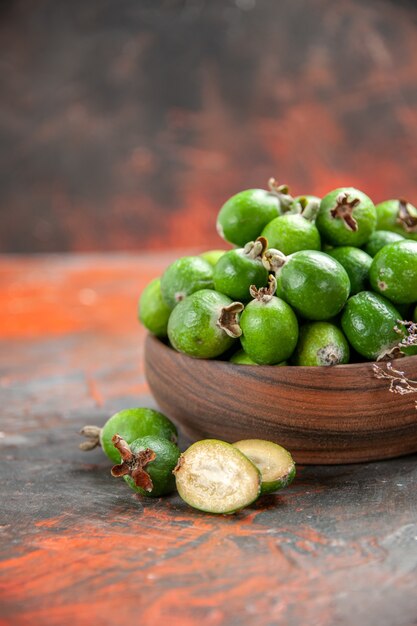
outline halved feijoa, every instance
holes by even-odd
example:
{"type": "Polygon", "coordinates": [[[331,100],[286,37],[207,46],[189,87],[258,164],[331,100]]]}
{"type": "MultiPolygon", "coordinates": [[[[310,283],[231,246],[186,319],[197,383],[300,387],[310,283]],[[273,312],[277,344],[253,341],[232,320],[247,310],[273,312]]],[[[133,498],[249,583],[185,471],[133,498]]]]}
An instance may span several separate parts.
{"type": "Polygon", "coordinates": [[[182,454],[174,471],[177,489],[180,497],[192,507],[206,512],[220,514],[231,514],[249,505],[257,499],[260,493],[261,485],[261,476],[259,470],[245,455],[232,445],[222,441],[213,439],[206,439],[194,443],[182,454]]]}
{"type": "Polygon", "coordinates": [[[296,467],[290,453],[283,447],[273,442],[259,439],[240,440],[232,445],[238,449],[258,468],[261,473],[261,494],[271,493],[287,486],[291,483],[295,476],[296,472],[296,467]]]}

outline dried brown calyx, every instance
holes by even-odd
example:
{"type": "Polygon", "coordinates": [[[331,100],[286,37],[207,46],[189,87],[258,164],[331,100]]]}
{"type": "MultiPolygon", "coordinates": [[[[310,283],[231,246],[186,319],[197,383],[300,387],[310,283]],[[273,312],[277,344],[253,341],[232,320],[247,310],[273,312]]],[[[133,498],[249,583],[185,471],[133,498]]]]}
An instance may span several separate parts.
{"type": "Polygon", "coordinates": [[[100,440],[101,428],[95,426],[89,425],[85,425],[78,433],[87,439],[80,444],[79,443],[79,448],[83,451],[89,451],[101,445],[100,440]]]}
{"type": "Polygon", "coordinates": [[[152,461],[156,458],[155,452],[149,448],[134,453],[126,441],[116,433],[112,438],[112,442],[121,455],[122,463],[114,466],[111,470],[112,476],[117,477],[128,475],[132,478],[136,486],[141,488],[149,492],[153,490],[153,483],[151,478],[144,468],[152,461]]]}
{"type": "Polygon", "coordinates": [[[343,220],[346,227],[347,228],[352,231],[358,231],[358,225],[356,220],[353,216],[353,210],[360,202],[360,198],[351,198],[347,192],[341,192],[336,199],[336,205],[331,209],[330,214],[333,218],[338,218],[343,220]]]}
{"type": "Polygon", "coordinates": [[[404,199],[400,199],[397,217],[397,223],[401,225],[405,231],[409,233],[413,233],[417,232],[417,214],[412,214],[410,210],[410,206],[408,202],[404,199]]]}
{"type": "Polygon", "coordinates": [[[289,193],[289,189],[288,185],[282,184],[278,184],[275,178],[271,177],[268,181],[268,186],[270,193],[274,194],[278,198],[280,205],[281,209],[284,211],[290,210],[293,206],[294,200],[293,196],[289,193]]]}
{"type": "Polygon", "coordinates": [[[287,257],[280,251],[274,248],[270,248],[264,252],[262,259],[262,263],[266,269],[270,272],[276,272],[287,262],[287,257]]]}
{"type": "Polygon", "coordinates": [[[269,274],[268,285],[267,287],[257,288],[255,285],[251,285],[249,290],[251,297],[261,302],[267,303],[271,300],[275,293],[277,285],[276,277],[272,274],[269,274]]]}
{"type": "Polygon", "coordinates": [[[217,326],[226,332],[227,335],[233,338],[241,337],[242,331],[239,324],[239,314],[243,311],[244,307],[243,303],[238,302],[234,302],[229,305],[221,309],[220,315],[217,321],[217,326]]]}
{"type": "Polygon", "coordinates": [[[245,255],[252,259],[256,259],[261,260],[264,253],[268,247],[268,243],[266,237],[259,237],[254,241],[248,242],[243,249],[245,255]]]}
{"type": "Polygon", "coordinates": [[[396,344],[379,355],[376,361],[388,361],[404,357],[406,354],[404,351],[405,348],[409,348],[417,345],[417,323],[409,321],[397,320],[397,323],[394,327],[394,331],[401,336],[401,340],[396,344]]]}

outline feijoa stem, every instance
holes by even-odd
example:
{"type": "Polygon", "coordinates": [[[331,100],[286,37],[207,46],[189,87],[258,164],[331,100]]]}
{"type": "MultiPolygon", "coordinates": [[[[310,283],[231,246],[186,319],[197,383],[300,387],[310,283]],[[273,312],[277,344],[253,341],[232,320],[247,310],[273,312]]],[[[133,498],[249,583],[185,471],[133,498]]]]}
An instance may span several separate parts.
{"type": "Polygon", "coordinates": [[[229,305],[222,308],[218,319],[216,323],[218,327],[225,331],[227,335],[233,338],[241,337],[242,331],[239,324],[239,320],[238,315],[243,311],[244,307],[243,303],[238,302],[234,302],[229,305]]]}
{"type": "Polygon", "coordinates": [[[286,211],[292,208],[294,199],[292,195],[289,193],[289,189],[288,185],[282,184],[278,184],[275,178],[271,177],[268,181],[268,186],[270,193],[275,195],[279,200],[281,208],[286,211]]]}
{"type": "Polygon", "coordinates": [[[128,475],[131,476],[136,486],[141,488],[146,491],[151,492],[153,488],[153,483],[151,478],[144,468],[152,461],[156,458],[155,452],[149,448],[133,453],[127,442],[121,436],[116,434],[112,438],[112,442],[121,455],[122,463],[115,465],[111,470],[112,476],[117,477],[128,475]]]}
{"type": "Polygon", "coordinates": [[[330,214],[333,218],[339,218],[343,220],[346,227],[347,228],[352,231],[358,231],[358,225],[356,220],[353,216],[353,210],[360,202],[360,198],[351,198],[347,192],[341,192],[336,199],[336,205],[331,209],[330,214]]]}
{"type": "Polygon", "coordinates": [[[309,201],[305,198],[300,198],[300,202],[303,208],[301,214],[307,221],[313,222],[317,215],[320,207],[320,203],[316,200],[311,200],[309,201]],[[301,202],[304,201],[304,203],[301,202]]]}
{"type": "Polygon", "coordinates": [[[266,237],[259,237],[253,242],[248,242],[244,247],[244,253],[250,258],[255,260],[256,259],[261,260],[264,253],[268,247],[268,243],[266,237]]]}
{"type": "Polygon", "coordinates": [[[255,299],[262,302],[266,303],[270,301],[274,295],[276,290],[277,284],[276,277],[272,274],[269,275],[268,283],[268,287],[257,288],[256,285],[250,285],[250,295],[255,299]]]}
{"type": "Polygon", "coordinates": [[[80,444],[79,443],[79,448],[83,451],[89,451],[101,445],[100,440],[101,431],[102,429],[96,426],[90,425],[85,425],[78,433],[87,439],[80,444]]]}
{"type": "Polygon", "coordinates": [[[417,216],[411,214],[409,207],[409,203],[404,199],[399,199],[399,205],[398,212],[396,221],[403,227],[406,232],[412,233],[417,232],[417,216]]]}

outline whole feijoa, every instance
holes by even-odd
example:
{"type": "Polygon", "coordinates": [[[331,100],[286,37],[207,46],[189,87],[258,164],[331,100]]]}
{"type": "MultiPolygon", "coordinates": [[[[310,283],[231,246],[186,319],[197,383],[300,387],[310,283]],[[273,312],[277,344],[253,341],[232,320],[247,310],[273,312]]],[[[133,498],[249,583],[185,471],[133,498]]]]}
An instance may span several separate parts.
{"type": "Polygon", "coordinates": [[[345,269],[349,277],[351,286],[350,295],[353,295],[368,288],[369,284],[369,270],[372,263],[372,257],[361,249],[350,246],[343,246],[334,248],[328,251],[327,254],[338,261],[345,269]]]}
{"type": "Polygon", "coordinates": [[[267,246],[267,242],[265,238],[261,237],[254,242],[247,243],[244,248],[240,248],[228,251],[217,262],[213,270],[213,279],[215,290],[228,296],[234,300],[245,301],[250,299],[249,289],[252,284],[259,288],[266,286],[268,281],[268,272],[262,264],[262,256],[267,246]]]}
{"type": "Polygon", "coordinates": [[[167,337],[167,327],[168,321],[171,311],[171,309],[162,298],[160,282],[160,278],[156,278],[147,285],[141,294],[138,306],[138,317],[142,324],[153,334],[161,338],[167,337]]]}
{"type": "Polygon", "coordinates": [[[321,244],[320,235],[316,226],[301,214],[284,214],[275,218],[265,226],[262,232],[262,237],[266,238],[270,247],[278,249],[288,255],[300,250],[321,250],[321,244]]]}
{"type": "Polygon", "coordinates": [[[217,230],[219,235],[227,241],[241,247],[250,241],[254,241],[261,233],[266,224],[281,213],[283,208],[288,209],[294,200],[289,194],[287,186],[276,184],[272,178],[269,182],[269,190],[259,189],[250,189],[242,191],[230,198],[221,208],[217,218],[217,230]]]}
{"type": "Polygon", "coordinates": [[[158,497],[172,493],[175,489],[175,479],[173,471],[177,464],[181,452],[174,443],[166,439],[154,436],[146,436],[135,440],[129,444],[117,433],[113,438],[113,444],[121,458],[121,462],[113,467],[111,472],[114,477],[122,477],[133,490],[148,497],[158,497]]]}
{"type": "Polygon", "coordinates": [[[243,309],[243,304],[233,301],[225,295],[212,290],[204,289],[189,296],[175,307],[171,314],[168,324],[168,337],[173,347],[178,351],[196,358],[214,358],[222,354],[232,346],[236,338],[240,336],[241,332],[238,321],[238,315],[243,309]]]}
{"type": "Polygon", "coordinates": [[[377,230],[386,230],[394,232],[408,239],[412,239],[417,241],[417,208],[404,199],[393,199],[382,202],[376,205],[377,221],[377,230]]]}
{"type": "Polygon", "coordinates": [[[298,322],[295,314],[289,305],[281,299],[274,296],[276,281],[271,274],[269,287],[261,290],[252,289],[253,300],[246,306],[240,318],[240,326],[242,331],[241,342],[243,349],[252,360],[261,365],[272,365],[280,363],[290,357],[294,350],[298,339],[298,322]]]}
{"type": "Polygon", "coordinates": [[[365,244],[375,229],[377,220],[375,207],[371,199],[361,191],[351,187],[337,188],[329,193],[322,199],[316,221],[316,225],[323,238],[329,243],[335,246],[353,246],[358,247],[365,244]]]}
{"type": "Polygon", "coordinates": [[[214,249],[202,253],[202,254],[199,255],[205,260],[213,267],[214,267],[219,259],[225,254],[226,250],[214,249]]]}
{"type": "Polygon", "coordinates": [[[378,252],[374,258],[370,270],[370,281],[373,289],[393,302],[400,304],[410,304],[417,301],[417,241],[404,240],[387,245],[378,252]]]}
{"type": "Polygon", "coordinates": [[[400,314],[393,304],[381,295],[368,291],[363,291],[350,298],[345,307],[341,320],[343,331],[353,348],[361,355],[370,360],[377,360],[388,354],[401,340],[401,336],[396,329],[400,314]]]}
{"type": "Polygon", "coordinates": [[[206,260],[199,256],[187,256],[176,260],[166,269],[161,279],[161,291],[162,297],[168,306],[172,309],[181,301],[189,295],[202,289],[209,289],[213,288],[213,268],[206,260]]]}
{"type": "Polygon", "coordinates": [[[328,322],[313,322],[301,326],[298,343],[291,360],[293,365],[302,366],[330,366],[348,363],[350,354],[348,342],[340,329],[336,326],[328,322]]]}
{"type": "Polygon", "coordinates": [[[330,319],[339,313],[348,299],[350,291],[350,283],[348,275],[343,266],[335,259],[323,252],[303,250],[286,257],[281,268],[277,268],[277,295],[291,305],[299,315],[309,320],[318,321],[330,319]]]}
{"type": "MultiPolygon", "coordinates": [[[[254,361],[249,356],[242,348],[233,354],[229,360],[232,363],[240,365],[253,365],[258,366],[259,364],[254,361]]],[[[282,361],[274,366],[283,366],[287,365],[287,361],[282,361]]]]}
{"type": "Polygon", "coordinates": [[[371,235],[364,249],[366,253],[372,257],[374,257],[381,248],[388,244],[403,240],[404,238],[403,236],[395,232],[383,230],[375,230],[371,235]]]}

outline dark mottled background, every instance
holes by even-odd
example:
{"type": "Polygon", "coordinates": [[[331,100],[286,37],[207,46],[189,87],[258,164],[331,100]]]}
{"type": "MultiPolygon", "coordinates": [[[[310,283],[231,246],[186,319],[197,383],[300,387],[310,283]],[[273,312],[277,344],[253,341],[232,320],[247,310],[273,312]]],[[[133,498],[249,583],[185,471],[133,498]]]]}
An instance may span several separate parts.
{"type": "Polygon", "coordinates": [[[106,250],[220,244],[214,230],[216,211],[227,197],[242,188],[264,185],[270,174],[291,185],[295,193],[310,192],[320,194],[342,183],[358,186],[377,200],[400,194],[417,201],[417,5],[413,2],[334,0],[113,0],[3,0],[0,5],[0,180],[1,214],[0,245],[2,251],[106,250]]]}

